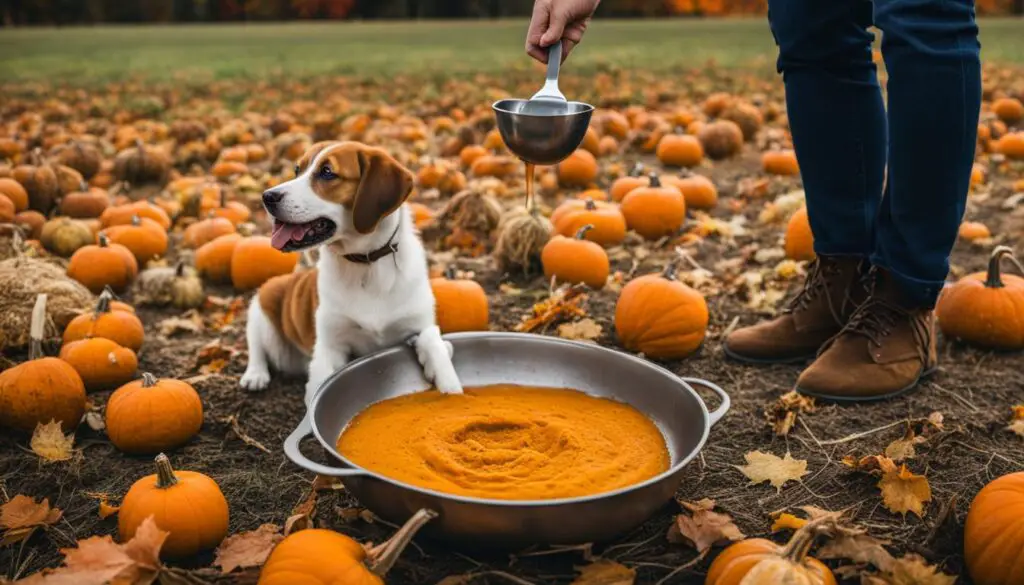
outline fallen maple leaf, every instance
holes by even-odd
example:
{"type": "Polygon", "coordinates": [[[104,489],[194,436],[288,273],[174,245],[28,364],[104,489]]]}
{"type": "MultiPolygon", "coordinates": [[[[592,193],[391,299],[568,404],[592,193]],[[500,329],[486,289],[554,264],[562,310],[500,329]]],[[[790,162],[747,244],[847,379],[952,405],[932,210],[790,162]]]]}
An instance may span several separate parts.
{"type": "Polygon", "coordinates": [[[923,505],[931,500],[931,490],[926,476],[913,474],[907,469],[906,465],[902,465],[898,471],[893,470],[884,472],[878,484],[882,494],[883,503],[887,509],[894,513],[899,513],[905,516],[907,512],[912,512],[919,517],[923,517],[924,512],[923,505]]]}
{"type": "Polygon", "coordinates": [[[855,563],[868,563],[883,571],[887,571],[891,569],[896,559],[883,547],[889,543],[866,534],[862,529],[837,535],[830,539],[817,550],[816,557],[820,559],[841,559],[851,561],[855,563]]]}
{"type": "Polygon", "coordinates": [[[773,454],[753,451],[745,454],[747,465],[735,467],[751,481],[751,485],[757,484],[767,481],[779,491],[789,481],[799,481],[804,475],[808,474],[807,467],[807,461],[792,458],[788,451],[782,459],[773,454]]]}
{"type": "Polygon", "coordinates": [[[570,585],[632,585],[636,578],[636,571],[612,560],[604,559],[598,559],[587,565],[577,568],[580,572],[579,576],[570,585]]]}
{"type": "Polygon", "coordinates": [[[894,561],[890,570],[884,573],[869,576],[865,583],[884,585],[952,585],[956,582],[957,577],[944,574],[935,567],[927,564],[924,559],[917,555],[909,554],[894,561]]]}
{"type": "Polygon", "coordinates": [[[210,342],[203,346],[198,352],[196,356],[196,367],[200,369],[200,372],[206,374],[219,372],[234,356],[236,352],[231,348],[223,344],[221,340],[217,339],[210,342]],[[203,371],[206,366],[208,371],[203,371]]]}
{"type": "Polygon", "coordinates": [[[1012,408],[1012,418],[1010,423],[1007,427],[1007,429],[1024,438],[1024,405],[1017,405],[1012,408]]]}
{"type": "Polygon", "coordinates": [[[53,420],[46,424],[38,423],[32,436],[30,444],[32,451],[49,463],[68,460],[71,458],[74,439],[73,433],[65,436],[62,431],[61,423],[53,420]]]}
{"type": "Polygon", "coordinates": [[[193,334],[202,332],[205,327],[202,320],[197,311],[190,311],[181,317],[172,317],[162,320],[157,327],[161,335],[165,337],[172,337],[178,334],[185,333],[191,333],[193,334]]]}
{"type": "Polygon", "coordinates": [[[515,331],[524,332],[533,332],[542,329],[555,323],[585,317],[587,312],[581,306],[588,298],[584,291],[586,287],[578,286],[564,286],[551,292],[548,298],[535,304],[531,310],[531,314],[523,317],[522,322],[515,327],[515,331]]]}
{"type": "Polygon", "coordinates": [[[816,408],[815,400],[811,397],[805,396],[795,391],[790,391],[780,397],[767,408],[764,413],[767,421],[777,436],[787,436],[796,422],[799,415],[814,412],[816,408]]]}
{"type": "Polygon", "coordinates": [[[581,320],[571,323],[564,323],[558,326],[557,331],[560,337],[573,340],[588,341],[592,342],[600,337],[603,331],[603,327],[590,318],[585,318],[581,320]]]}
{"type": "Polygon", "coordinates": [[[237,568],[242,568],[262,566],[273,549],[284,537],[280,532],[279,526],[272,524],[265,524],[254,530],[244,532],[227,537],[216,550],[216,557],[213,564],[221,567],[221,573],[226,574],[237,568]]]}
{"type": "Polygon", "coordinates": [[[670,542],[685,543],[692,546],[700,553],[704,553],[715,545],[720,545],[744,539],[746,537],[733,522],[730,516],[722,513],[714,512],[715,502],[709,499],[703,499],[695,503],[687,502],[681,502],[682,506],[689,511],[691,515],[681,514],[677,515],[674,522],[670,525],[667,538],[670,542]]]}
{"type": "Polygon", "coordinates": [[[0,535],[0,546],[4,546],[22,541],[30,537],[38,528],[52,525],[59,521],[62,516],[60,509],[50,507],[48,499],[44,498],[41,502],[37,503],[33,498],[20,494],[0,506],[0,527],[3,531],[0,535]]]}
{"type": "Polygon", "coordinates": [[[912,426],[908,424],[905,435],[903,438],[892,441],[885,449],[885,455],[895,462],[899,462],[916,457],[915,445],[920,444],[926,441],[925,437],[916,435],[912,426]]]}

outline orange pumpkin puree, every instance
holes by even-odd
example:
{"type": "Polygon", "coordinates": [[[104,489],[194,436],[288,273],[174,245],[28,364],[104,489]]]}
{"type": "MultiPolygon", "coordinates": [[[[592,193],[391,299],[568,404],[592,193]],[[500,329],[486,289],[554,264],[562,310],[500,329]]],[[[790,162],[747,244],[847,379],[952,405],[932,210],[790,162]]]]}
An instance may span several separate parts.
{"type": "Polygon", "coordinates": [[[356,416],[338,438],[337,450],[359,466],[393,479],[424,488],[463,496],[511,500],[540,500],[583,496],[611,491],[641,482],[668,470],[670,459],[662,433],[650,419],[629,405],[567,389],[498,385],[466,389],[464,395],[444,395],[434,390],[392,398],[372,405],[356,416]]]}

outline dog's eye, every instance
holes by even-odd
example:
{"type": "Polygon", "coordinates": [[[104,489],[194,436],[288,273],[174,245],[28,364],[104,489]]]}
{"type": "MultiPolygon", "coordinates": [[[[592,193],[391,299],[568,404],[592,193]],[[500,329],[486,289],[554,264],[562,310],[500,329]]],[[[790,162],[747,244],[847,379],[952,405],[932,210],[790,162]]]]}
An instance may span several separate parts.
{"type": "Polygon", "coordinates": [[[320,178],[325,179],[331,179],[335,177],[334,173],[330,166],[325,164],[321,168],[319,174],[320,178]]]}

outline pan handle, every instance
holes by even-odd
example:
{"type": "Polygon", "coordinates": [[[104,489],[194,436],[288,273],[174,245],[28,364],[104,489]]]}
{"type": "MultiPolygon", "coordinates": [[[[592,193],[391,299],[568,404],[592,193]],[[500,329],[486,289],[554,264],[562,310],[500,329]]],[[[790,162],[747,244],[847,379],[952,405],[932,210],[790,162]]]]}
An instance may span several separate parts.
{"type": "Polygon", "coordinates": [[[312,433],[312,427],[308,413],[284,442],[284,449],[286,456],[296,464],[305,469],[321,475],[334,477],[357,476],[367,474],[363,469],[341,468],[335,468],[311,461],[301,453],[300,446],[301,441],[312,433]]]}
{"type": "Polygon", "coordinates": [[[709,413],[709,425],[713,426],[722,419],[729,409],[731,405],[731,400],[727,393],[717,385],[703,379],[684,377],[682,379],[685,383],[702,387],[712,391],[719,396],[721,403],[717,409],[709,413]]]}

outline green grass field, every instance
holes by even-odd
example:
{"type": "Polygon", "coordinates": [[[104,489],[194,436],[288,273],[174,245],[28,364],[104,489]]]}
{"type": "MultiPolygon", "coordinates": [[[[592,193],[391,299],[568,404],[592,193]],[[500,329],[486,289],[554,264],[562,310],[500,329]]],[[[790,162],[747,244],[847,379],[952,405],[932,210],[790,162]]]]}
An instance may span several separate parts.
{"type": "MultiPolygon", "coordinates": [[[[243,25],[110,27],[58,29],[17,29],[0,31],[0,82],[49,79],[80,86],[129,76],[151,79],[184,78],[264,77],[285,73],[291,76],[330,74],[379,75],[450,72],[455,73],[492,72],[529,66],[522,49],[526,24],[525,20],[413,23],[304,23],[243,25]]],[[[764,19],[724,20],[597,21],[573,61],[573,72],[581,73],[607,64],[661,71],[702,64],[712,59],[725,66],[759,65],[770,71],[775,48],[764,19]]],[[[992,61],[1024,63],[1024,19],[984,20],[981,25],[985,58],[992,61]]]]}

